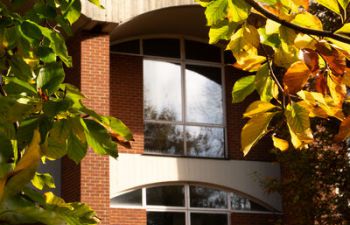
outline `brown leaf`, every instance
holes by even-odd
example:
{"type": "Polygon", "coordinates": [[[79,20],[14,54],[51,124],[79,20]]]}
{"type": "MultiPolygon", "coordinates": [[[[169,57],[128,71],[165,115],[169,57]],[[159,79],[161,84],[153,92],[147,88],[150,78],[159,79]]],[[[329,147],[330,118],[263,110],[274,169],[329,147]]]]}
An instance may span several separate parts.
{"type": "Polygon", "coordinates": [[[342,121],[341,125],[340,125],[338,134],[334,137],[334,140],[338,142],[339,142],[350,136],[350,116],[348,117],[342,121]]]}
{"type": "Polygon", "coordinates": [[[297,61],[290,66],[284,76],[283,80],[284,84],[288,89],[289,93],[294,94],[300,90],[302,89],[302,88],[306,83],[310,75],[310,71],[308,67],[306,66],[304,62],[300,61],[297,61]]]}
{"type": "Polygon", "coordinates": [[[327,83],[324,75],[324,71],[319,71],[321,70],[317,71],[316,75],[315,76],[315,90],[318,92],[323,94],[324,95],[328,94],[327,93],[327,83]]]}
{"type": "Polygon", "coordinates": [[[338,76],[343,74],[345,70],[346,66],[345,56],[339,51],[327,43],[323,42],[320,42],[316,44],[316,51],[321,55],[328,65],[329,67],[332,71],[334,75],[338,76]]]}
{"type": "Polygon", "coordinates": [[[329,74],[327,81],[328,89],[329,87],[330,94],[335,104],[336,105],[340,107],[343,103],[346,95],[347,94],[346,89],[346,85],[342,82],[343,78],[341,77],[337,77],[331,74],[329,74]]]}
{"type": "Polygon", "coordinates": [[[319,68],[318,60],[318,56],[317,52],[311,49],[309,49],[305,48],[307,49],[302,49],[304,63],[306,64],[312,73],[316,72],[319,68]]]}

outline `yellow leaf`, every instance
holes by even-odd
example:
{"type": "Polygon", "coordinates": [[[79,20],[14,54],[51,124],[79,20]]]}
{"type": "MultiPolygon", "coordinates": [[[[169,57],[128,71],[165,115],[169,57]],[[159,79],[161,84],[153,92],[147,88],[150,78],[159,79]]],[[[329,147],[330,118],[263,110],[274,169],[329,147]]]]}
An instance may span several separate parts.
{"type": "Polygon", "coordinates": [[[350,23],[347,23],[345,24],[339,29],[334,32],[336,33],[342,33],[349,34],[350,32],[350,23]]]}
{"type": "Polygon", "coordinates": [[[283,81],[284,85],[286,85],[288,89],[289,93],[293,94],[301,90],[306,83],[310,75],[310,71],[308,67],[306,66],[304,62],[300,61],[293,63],[288,69],[284,76],[283,81]]]}
{"type": "Polygon", "coordinates": [[[332,11],[336,13],[341,16],[341,13],[339,8],[338,1],[336,0],[316,0],[316,2],[322,5],[332,11]]]}
{"type": "Polygon", "coordinates": [[[322,23],[318,17],[306,11],[296,15],[295,17],[291,22],[300,26],[313,29],[319,30],[323,30],[323,26],[322,23]]]}
{"type": "Polygon", "coordinates": [[[243,117],[246,117],[251,118],[258,115],[262,113],[264,113],[271,110],[276,108],[280,108],[281,107],[271,104],[273,103],[262,101],[254,101],[254,102],[250,104],[243,115],[243,117]]]}
{"type": "Polygon", "coordinates": [[[287,68],[293,63],[298,60],[298,55],[297,50],[294,46],[286,44],[285,42],[282,42],[281,47],[275,50],[275,53],[273,61],[276,65],[282,67],[287,68]]]}
{"type": "Polygon", "coordinates": [[[309,35],[304,34],[300,33],[298,33],[294,41],[295,46],[300,49],[307,48],[312,49],[314,50],[315,48],[316,40],[315,40],[309,35]]]}
{"type": "Polygon", "coordinates": [[[338,78],[330,74],[327,78],[327,84],[331,95],[333,99],[335,104],[340,106],[343,104],[346,94],[346,88],[345,84],[342,83],[341,78],[338,78]]]}
{"type": "Polygon", "coordinates": [[[276,115],[276,112],[267,112],[253,117],[246,123],[241,132],[241,143],[242,149],[244,156],[248,154],[251,148],[266,134],[268,126],[273,117],[276,115]]]}
{"type": "Polygon", "coordinates": [[[281,24],[278,23],[272,20],[268,19],[266,21],[265,31],[266,29],[266,34],[269,35],[276,33],[279,33],[279,29],[281,25],[281,24]]]}
{"type": "Polygon", "coordinates": [[[282,151],[284,151],[288,150],[289,146],[289,145],[288,141],[278,138],[277,137],[273,135],[272,137],[273,143],[275,147],[282,151]]]}

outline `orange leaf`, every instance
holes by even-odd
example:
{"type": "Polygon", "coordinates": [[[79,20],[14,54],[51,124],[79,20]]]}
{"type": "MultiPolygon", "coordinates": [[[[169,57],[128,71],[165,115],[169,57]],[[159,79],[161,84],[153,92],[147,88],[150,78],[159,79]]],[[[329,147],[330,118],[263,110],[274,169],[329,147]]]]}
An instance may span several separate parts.
{"type": "Polygon", "coordinates": [[[324,42],[320,42],[316,44],[316,51],[321,55],[328,65],[329,67],[332,71],[334,75],[339,76],[337,75],[342,75],[344,72],[346,67],[346,63],[344,54],[343,54],[336,49],[330,45],[324,42]]]}
{"type": "Polygon", "coordinates": [[[294,94],[300,90],[302,89],[302,88],[306,83],[310,75],[310,71],[308,67],[306,66],[304,62],[300,61],[297,61],[290,66],[284,76],[283,81],[285,86],[287,86],[289,93],[294,94]]]}
{"type": "Polygon", "coordinates": [[[350,136],[350,117],[348,117],[342,121],[340,127],[339,126],[339,131],[337,135],[335,136],[334,140],[338,142],[341,141],[350,136]]]}
{"type": "Polygon", "coordinates": [[[293,0],[293,2],[297,5],[302,6],[307,12],[309,9],[309,0],[293,0]]]}
{"type": "Polygon", "coordinates": [[[306,64],[312,73],[313,73],[319,69],[318,60],[318,53],[311,49],[304,49],[302,50],[304,63],[306,64]]]}

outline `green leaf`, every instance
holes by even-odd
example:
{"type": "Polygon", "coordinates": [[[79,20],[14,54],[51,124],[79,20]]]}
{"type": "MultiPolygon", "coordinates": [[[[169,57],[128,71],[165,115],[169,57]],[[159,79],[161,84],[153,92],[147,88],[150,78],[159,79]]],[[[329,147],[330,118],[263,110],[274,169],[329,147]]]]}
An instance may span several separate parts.
{"type": "Polygon", "coordinates": [[[213,44],[217,43],[220,40],[229,40],[232,34],[237,27],[239,25],[235,23],[230,23],[226,20],[225,20],[214,26],[211,26],[209,32],[209,44],[213,44]]]}
{"type": "Polygon", "coordinates": [[[36,41],[40,41],[42,38],[42,33],[40,29],[35,25],[34,26],[34,22],[30,21],[24,21],[21,25],[20,27],[21,31],[24,36],[30,43],[34,43],[36,41]]]}
{"type": "Polygon", "coordinates": [[[281,108],[277,106],[270,103],[271,102],[259,101],[254,101],[254,102],[250,104],[243,115],[243,117],[247,117],[251,118],[257,116],[262,113],[264,113],[277,108],[281,108]]]}
{"type": "Polygon", "coordinates": [[[73,0],[72,2],[71,0],[67,8],[64,9],[63,13],[65,18],[69,21],[70,24],[73,24],[80,16],[81,7],[81,3],[80,0],[73,0]]]}
{"type": "Polygon", "coordinates": [[[28,82],[22,80],[17,78],[18,77],[5,77],[4,80],[6,82],[6,86],[4,87],[8,95],[9,94],[20,94],[24,92],[24,93],[37,94],[37,92],[33,85],[28,82]]]}
{"type": "Polygon", "coordinates": [[[33,72],[29,66],[29,65],[25,63],[23,59],[19,57],[11,57],[11,61],[9,62],[11,67],[11,71],[15,76],[16,77],[22,80],[27,81],[31,80],[33,76],[33,72]]]}
{"type": "Polygon", "coordinates": [[[240,23],[248,18],[249,12],[251,7],[243,0],[225,0],[228,1],[227,17],[230,22],[233,22],[240,23]]]}
{"type": "Polygon", "coordinates": [[[127,126],[120,120],[114,117],[108,116],[102,116],[101,125],[103,125],[108,131],[111,134],[118,139],[122,139],[126,141],[128,141],[133,140],[133,136],[131,132],[127,126]]]}
{"type": "Polygon", "coordinates": [[[40,106],[40,103],[36,102],[31,102],[31,99],[24,98],[16,99],[17,98],[6,96],[8,97],[0,97],[0,121],[5,121],[11,123],[22,120],[23,118],[32,113],[38,110],[38,106],[40,106]]]}
{"type": "Polygon", "coordinates": [[[109,135],[104,127],[95,121],[86,119],[81,119],[81,125],[83,126],[86,137],[87,142],[89,146],[91,146],[96,153],[104,155],[108,154],[109,155],[115,158],[118,156],[116,143],[112,141],[111,136],[109,135]]]}
{"type": "Polygon", "coordinates": [[[249,76],[245,76],[241,78],[237,81],[235,82],[232,93],[232,101],[233,103],[237,103],[241,102],[249,95],[255,90],[255,75],[251,75],[249,76]]]}
{"type": "Polygon", "coordinates": [[[273,98],[277,98],[278,96],[278,87],[274,80],[271,77],[267,62],[265,64],[261,66],[260,70],[256,73],[255,82],[256,89],[259,94],[262,101],[266,101],[268,102],[273,98]]]}
{"type": "Polygon", "coordinates": [[[72,132],[69,136],[67,144],[67,154],[69,158],[73,160],[76,164],[79,164],[80,162],[85,156],[87,152],[87,147],[88,147],[86,142],[83,142],[77,138],[77,136],[73,133],[72,132]]]}
{"type": "Polygon", "coordinates": [[[63,157],[67,152],[67,141],[70,130],[68,125],[67,120],[60,120],[56,122],[55,122],[49,132],[47,147],[45,150],[44,155],[50,158],[57,159],[63,157]]]}
{"type": "Polygon", "coordinates": [[[217,24],[226,18],[227,14],[228,0],[214,0],[216,1],[211,1],[210,4],[207,5],[205,12],[206,17],[208,26],[212,26],[217,24]]]}
{"type": "Polygon", "coordinates": [[[37,88],[42,90],[49,95],[50,95],[58,89],[60,84],[64,81],[65,75],[65,73],[62,64],[58,62],[59,63],[56,63],[46,64],[46,66],[40,69],[39,74],[37,78],[37,88]]]}
{"type": "Polygon", "coordinates": [[[36,172],[35,175],[31,181],[32,185],[38,189],[41,190],[48,188],[54,188],[56,187],[54,181],[53,177],[48,173],[40,173],[36,172]]]}
{"type": "Polygon", "coordinates": [[[39,47],[38,50],[37,55],[40,59],[42,61],[45,63],[52,63],[56,61],[56,55],[51,48],[46,47],[42,46],[43,47],[39,47]]]}
{"type": "Polygon", "coordinates": [[[246,123],[241,132],[241,142],[242,150],[244,155],[247,155],[253,146],[267,133],[267,129],[271,120],[276,114],[276,112],[266,112],[268,113],[264,113],[258,114],[259,115],[253,117],[246,123]]]}
{"type": "Polygon", "coordinates": [[[53,117],[60,113],[64,113],[68,111],[73,104],[71,100],[66,98],[62,98],[58,100],[51,100],[44,102],[43,107],[43,111],[47,117],[53,117]]]}
{"type": "Polygon", "coordinates": [[[338,1],[336,0],[316,0],[316,2],[322,5],[332,11],[339,15],[341,15],[341,13],[338,5],[338,1]]]}

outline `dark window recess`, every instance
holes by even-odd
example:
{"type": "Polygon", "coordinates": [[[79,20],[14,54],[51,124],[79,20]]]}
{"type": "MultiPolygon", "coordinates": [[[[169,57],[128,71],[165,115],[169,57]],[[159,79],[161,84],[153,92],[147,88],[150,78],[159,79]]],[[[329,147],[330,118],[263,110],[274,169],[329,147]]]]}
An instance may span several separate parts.
{"type": "Polygon", "coordinates": [[[209,45],[205,43],[196,42],[196,41],[185,40],[185,49],[186,59],[198,60],[205,61],[217,62],[221,62],[221,49],[212,45],[209,45]]]}
{"type": "Polygon", "coordinates": [[[137,40],[128,41],[117,44],[115,44],[110,47],[110,51],[113,52],[130,53],[136,54],[140,54],[140,42],[137,38],[137,40]]]}
{"type": "Polygon", "coordinates": [[[228,219],[227,214],[213,214],[195,213],[191,213],[191,225],[228,225],[228,219]]]}
{"type": "MultiPolygon", "coordinates": [[[[147,225],[185,225],[185,213],[177,212],[147,212],[147,225]]],[[[217,224],[215,223],[214,223],[212,224],[217,224]]]]}
{"type": "Polygon", "coordinates": [[[116,204],[123,205],[130,205],[141,206],[142,204],[142,189],[137,189],[139,190],[132,191],[118,196],[111,199],[111,203],[112,205],[116,204]]]}
{"type": "Polygon", "coordinates": [[[231,51],[229,50],[225,50],[224,53],[224,63],[227,64],[233,64],[237,61],[236,60],[233,55],[231,51]]]}
{"type": "Polygon", "coordinates": [[[147,39],[143,40],[143,55],[159,56],[163,57],[180,58],[180,41],[177,39],[147,39]]]}
{"type": "Polygon", "coordinates": [[[161,187],[147,188],[146,193],[147,205],[153,205],[172,206],[184,206],[184,198],[185,200],[184,191],[184,186],[163,186],[161,187]]]}

